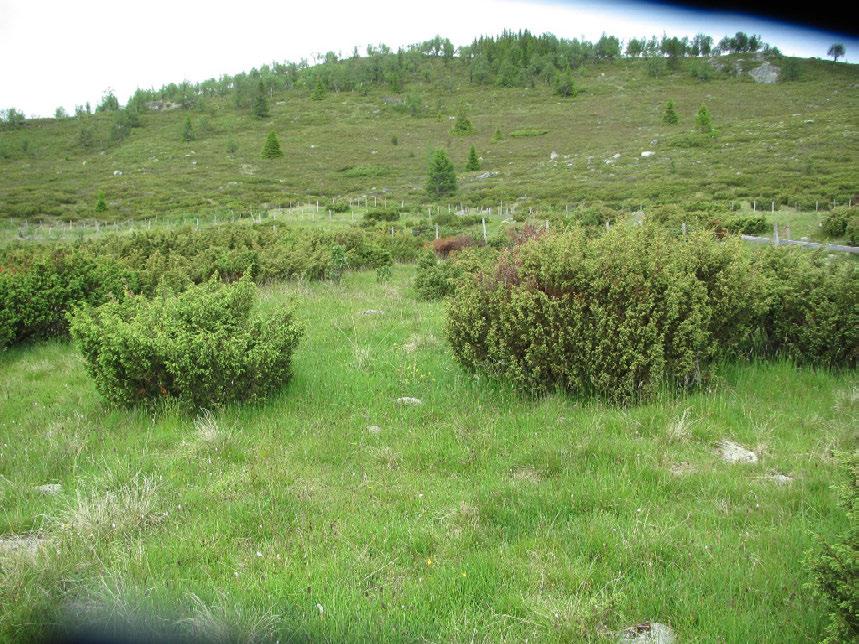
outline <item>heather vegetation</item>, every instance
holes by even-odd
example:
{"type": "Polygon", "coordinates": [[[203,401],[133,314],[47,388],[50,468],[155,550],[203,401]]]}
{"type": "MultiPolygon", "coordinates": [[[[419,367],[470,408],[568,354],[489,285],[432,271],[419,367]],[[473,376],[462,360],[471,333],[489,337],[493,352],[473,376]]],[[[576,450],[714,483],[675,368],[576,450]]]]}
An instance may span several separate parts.
{"type": "Polygon", "coordinates": [[[842,63],[787,58],[754,35],[578,40],[509,32],[460,47],[441,37],[395,51],[381,44],[346,58],[329,52],[310,63],[276,63],[233,76],[139,91],[124,104],[109,90],[97,104],[37,121],[5,109],[0,130],[0,609],[0,640],[74,639],[78,626],[99,624],[108,639],[132,626],[145,641],[617,641],[622,632],[668,629],[680,641],[848,641],[856,637],[856,427],[859,422],[859,276],[855,256],[836,249],[776,245],[774,237],[857,244],[856,70],[842,63]],[[765,63],[782,69],[777,83],[757,83],[749,76],[765,63]]]}

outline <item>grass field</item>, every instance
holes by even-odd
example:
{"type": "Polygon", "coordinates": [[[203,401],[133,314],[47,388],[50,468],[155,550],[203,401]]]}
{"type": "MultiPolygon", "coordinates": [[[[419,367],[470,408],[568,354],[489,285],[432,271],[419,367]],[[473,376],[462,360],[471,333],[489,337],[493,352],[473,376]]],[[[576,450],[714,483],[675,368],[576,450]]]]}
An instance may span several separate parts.
{"type": "Polygon", "coordinates": [[[175,627],[191,633],[286,641],[565,641],[610,639],[622,627],[649,620],[670,624],[682,641],[775,642],[821,638],[825,613],[803,585],[809,577],[801,561],[815,534],[833,535],[845,517],[835,511],[833,450],[855,448],[859,403],[855,373],[817,371],[780,363],[724,365],[710,390],[686,396],[665,393],[654,403],[624,409],[558,396],[524,400],[503,385],[470,378],[457,368],[445,341],[443,304],[416,302],[410,285],[414,267],[396,265],[391,282],[379,284],[372,273],[350,273],[339,283],[283,283],[264,289],[263,307],[298,298],[308,333],[295,357],[295,378],[282,393],[264,403],[228,408],[194,418],[170,409],[128,411],[105,408],[73,347],[58,341],[14,349],[0,354],[0,543],[26,535],[38,553],[0,554],[0,640],[38,638],[52,621],[96,616],[155,630],[175,627]],[[757,464],[726,464],[715,451],[720,439],[735,440],[760,455],[757,464]],[[33,491],[45,482],[63,485],[56,496],[33,491]],[[401,396],[417,397],[422,405],[398,405],[401,396]],[[794,479],[782,486],[771,477],[777,473],[794,479]]]}
{"type": "MultiPolygon", "coordinates": [[[[521,207],[556,208],[599,200],[631,209],[654,203],[705,200],[758,202],[807,211],[847,202],[857,191],[859,148],[859,72],[856,65],[801,60],[800,80],[761,86],[746,76],[698,81],[684,68],[657,78],[649,77],[644,60],[587,65],[575,73],[581,95],[564,100],[543,84],[530,89],[472,85],[456,66],[435,65],[429,79],[410,82],[403,92],[419,95],[423,112],[418,118],[399,112],[385,89],[333,94],[318,102],[301,89],[273,94],[270,119],[256,119],[246,110],[237,110],[228,99],[206,98],[198,110],[142,114],[142,125],[120,144],[107,144],[112,115],[98,113],[81,123],[77,119],[32,121],[17,130],[0,132],[0,216],[15,222],[44,222],[142,220],[156,217],[195,217],[283,206],[296,199],[374,196],[423,204],[428,154],[434,146],[447,149],[459,173],[460,193],[449,201],[487,207],[517,201],[521,207]],[[694,134],[695,114],[701,104],[707,104],[719,134],[714,138],[694,134]],[[277,131],[285,157],[266,161],[259,156],[268,131],[277,131]],[[477,128],[473,136],[451,136],[451,119],[462,108],[477,128]],[[662,113],[667,100],[674,100],[681,121],[676,127],[662,124],[662,113]],[[472,143],[482,159],[480,172],[461,172],[472,143]],[[92,127],[96,143],[87,149],[78,142],[81,127],[92,127]],[[182,142],[182,125],[190,114],[197,140],[182,142]],[[97,195],[103,190],[109,209],[96,214],[97,195]],[[512,136],[524,130],[547,133],[539,136],[512,136]],[[651,158],[639,156],[645,150],[656,152],[651,158]],[[497,128],[503,140],[493,140],[497,128]]],[[[760,63],[747,57],[743,65],[749,69],[760,63]]]]}

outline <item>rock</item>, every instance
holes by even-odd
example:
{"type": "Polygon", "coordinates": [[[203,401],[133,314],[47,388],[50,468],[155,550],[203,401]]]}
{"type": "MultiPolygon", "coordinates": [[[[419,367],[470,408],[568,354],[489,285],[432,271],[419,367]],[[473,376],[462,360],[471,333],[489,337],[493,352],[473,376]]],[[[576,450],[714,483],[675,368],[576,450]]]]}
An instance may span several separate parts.
{"type": "Polygon", "coordinates": [[[486,171],[488,172],[484,172],[479,175],[477,175],[476,179],[485,179],[496,176],[499,174],[497,171],[486,171]]]}
{"type": "Polygon", "coordinates": [[[179,103],[176,103],[168,101],[157,100],[146,103],[146,108],[152,111],[167,111],[181,108],[183,106],[179,103]]]}
{"type": "Polygon", "coordinates": [[[373,309],[369,309],[362,312],[362,315],[380,315],[384,314],[384,311],[380,310],[373,309]]]}
{"type": "Polygon", "coordinates": [[[118,170],[114,170],[116,171],[113,171],[113,176],[122,176],[123,174],[123,172],[118,170]]]}
{"type": "Polygon", "coordinates": [[[34,491],[38,493],[50,495],[55,495],[59,494],[62,490],[62,485],[58,483],[48,483],[35,487],[34,491]]]}
{"type": "Polygon", "coordinates": [[[552,151],[550,154],[550,160],[554,161],[554,160],[558,159],[559,156],[557,152],[556,151],[552,151]]]}
{"type": "Polygon", "coordinates": [[[766,477],[774,483],[779,486],[786,486],[791,484],[795,480],[791,477],[780,473],[776,473],[766,477]]]}
{"type": "Polygon", "coordinates": [[[758,83],[771,84],[776,82],[779,80],[780,72],[780,68],[768,62],[763,62],[762,64],[749,72],[749,75],[758,83]]]}
{"type": "Polygon", "coordinates": [[[617,642],[634,642],[638,644],[672,644],[676,641],[676,637],[672,629],[666,625],[656,622],[644,622],[623,630],[620,634],[617,642]]]}
{"type": "Polygon", "coordinates": [[[643,157],[650,157],[655,155],[655,151],[646,150],[642,151],[640,156],[643,157]]]}
{"type": "Polygon", "coordinates": [[[721,457],[726,461],[732,463],[754,463],[758,462],[758,456],[753,452],[738,444],[729,440],[722,440],[718,445],[721,457]]]}
{"type": "Polygon", "coordinates": [[[367,427],[367,431],[371,434],[376,435],[380,434],[381,430],[381,427],[376,425],[372,425],[367,427]]]}
{"type": "Polygon", "coordinates": [[[403,105],[405,102],[403,98],[388,96],[382,98],[383,104],[392,105],[403,105]]]}
{"type": "Polygon", "coordinates": [[[401,397],[397,399],[397,403],[402,405],[417,406],[422,404],[422,400],[412,397],[404,396],[406,397],[401,397]]]}
{"type": "Polygon", "coordinates": [[[35,558],[39,550],[44,544],[46,540],[35,536],[29,535],[20,536],[12,535],[0,537],[0,557],[9,555],[12,556],[25,556],[29,558],[35,558]]]}

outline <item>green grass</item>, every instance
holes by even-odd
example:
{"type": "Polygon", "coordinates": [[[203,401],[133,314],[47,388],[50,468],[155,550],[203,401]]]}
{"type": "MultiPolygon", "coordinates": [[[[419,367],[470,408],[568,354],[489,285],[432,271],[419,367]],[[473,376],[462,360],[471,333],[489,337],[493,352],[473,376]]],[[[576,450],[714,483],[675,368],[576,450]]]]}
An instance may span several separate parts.
{"type": "MultiPolygon", "coordinates": [[[[374,87],[366,93],[330,93],[317,102],[304,90],[287,90],[272,96],[270,118],[260,119],[234,107],[231,99],[204,98],[199,109],[143,114],[142,125],[120,144],[82,148],[78,141],[81,123],[75,119],[31,121],[18,130],[0,132],[0,217],[15,221],[145,220],[157,216],[207,216],[219,210],[243,212],[281,206],[295,199],[382,196],[417,204],[426,200],[424,191],[429,151],[444,147],[461,173],[472,144],[482,158],[481,170],[497,176],[462,175],[456,200],[472,206],[495,206],[501,201],[543,208],[600,200],[635,208],[642,204],[691,200],[778,200],[779,205],[813,210],[815,201],[843,203],[856,192],[859,154],[859,99],[853,88],[859,79],[857,65],[800,60],[803,81],[761,85],[742,78],[718,78],[705,83],[692,78],[685,67],[659,78],[648,77],[644,60],[587,65],[575,73],[583,93],[567,100],[556,95],[548,84],[525,89],[470,85],[464,72],[455,65],[435,64],[428,80],[412,80],[404,90],[419,96],[424,115],[415,118],[384,102],[390,90],[374,87]],[[719,134],[714,140],[694,133],[694,116],[702,102],[708,106],[719,134]],[[279,160],[261,160],[263,141],[270,130],[277,131],[285,156],[279,160]],[[476,132],[464,138],[450,135],[451,119],[462,105],[476,132]],[[673,99],[681,121],[676,127],[662,124],[664,104],[673,99]],[[182,142],[182,125],[189,114],[198,139],[182,142]],[[492,140],[495,132],[549,132],[547,136],[508,136],[502,141],[492,140]],[[96,214],[97,194],[103,190],[109,209],[96,214]],[[639,157],[644,149],[656,152],[651,158],[639,157]],[[231,141],[238,146],[234,153],[226,152],[231,141]]],[[[100,140],[107,141],[112,115],[100,113],[85,120],[100,140]]]]}
{"type": "Polygon", "coordinates": [[[63,605],[74,614],[132,619],[143,613],[153,627],[184,619],[183,628],[212,633],[229,632],[283,640],[566,641],[597,640],[624,626],[647,620],[669,623],[682,641],[808,641],[822,637],[825,613],[803,586],[809,576],[800,562],[815,533],[833,534],[845,519],[835,510],[833,449],[856,447],[857,381],[854,374],[801,369],[785,363],[723,365],[711,390],[684,396],[665,394],[649,405],[619,409],[558,395],[525,400],[500,384],[471,378],[456,367],[444,338],[444,304],[415,302],[410,285],[414,267],[396,266],[391,283],[377,284],[372,273],[348,273],[341,283],[285,283],[265,288],[263,307],[297,297],[309,332],[295,356],[295,378],[283,392],[261,404],[229,408],[194,419],[168,409],[155,413],[109,409],[101,402],[74,349],[61,341],[20,348],[0,354],[0,535],[39,533],[49,544],[35,560],[0,558],[0,640],[35,637],[63,605]],[[722,463],[713,446],[722,437],[738,441],[761,454],[758,465],[722,463]],[[32,488],[50,481],[64,485],[59,496],[38,495],[32,488]],[[779,487],[766,476],[777,472],[795,477],[791,486],[779,487]],[[420,398],[421,407],[397,405],[400,395],[420,398]]]}

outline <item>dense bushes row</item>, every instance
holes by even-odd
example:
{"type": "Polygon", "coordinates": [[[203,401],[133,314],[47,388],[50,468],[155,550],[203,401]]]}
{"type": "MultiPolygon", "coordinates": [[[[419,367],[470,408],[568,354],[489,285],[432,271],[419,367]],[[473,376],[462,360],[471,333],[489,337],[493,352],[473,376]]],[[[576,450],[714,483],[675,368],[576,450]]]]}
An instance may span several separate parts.
{"type": "Polygon", "coordinates": [[[828,261],[824,255],[795,249],[749,247],[732,238],[720,243],[711,234],[699,233],[680,239],[659,226],[618,226],[597,237],[589,237],[582,228],[527,241],[502,252],[489,270],[481,269],[459,283],[450,305],[448,336],[457,360],[469,370],[507,379],[523,390],[537,394],[557,389],[624,403],[649,397],[665,382],[685,389],[706,380],[712,364],[718,357],[784,355],[797,361],[826,366],[855,366],[859,349],[859,283],[854,265],[848,261],[828,261]]]}
{"type": "Polygon", "coordinates": [[[302,333],[289,310],[281,309],[264,316],[255,311],[256,287],[247,275],[237,282],[226,285],[215,279],[176,294],[167,288],[151,299],[138,295],[109,301],[98,307],[79,305],[71,317],[71,335],[81,349],[87,368],[101,394],[112,403],[126,405],[169,398],[196,408],[261,397],[285,384],[290,379],[292,353],[302,333]]]}
{"type": "Polygon", "coordinates": [[[216,272],[224,282],[232,282],[247,273],[258,283],[287,278],[326,279],[347,269],[383,268],[395,261],[409,261],[417,258],[420,241],[405,233],[391,234],[353,229],[338,232],[303,230],[276,224],[254,226],[228,225],[199,230],[184,228],[163,232],[138,232],[131,235],[113,235],[102,239],[55,247],[22,246],[5,250],[0,258],[0,349],[24,340],[64,334],[67,328],[65,314],[74,303],[99,304],[112,297],[120,298],[126,290],[136,294],[151,295],[162,282],[177,292],[207,280],[216,272]]]}

